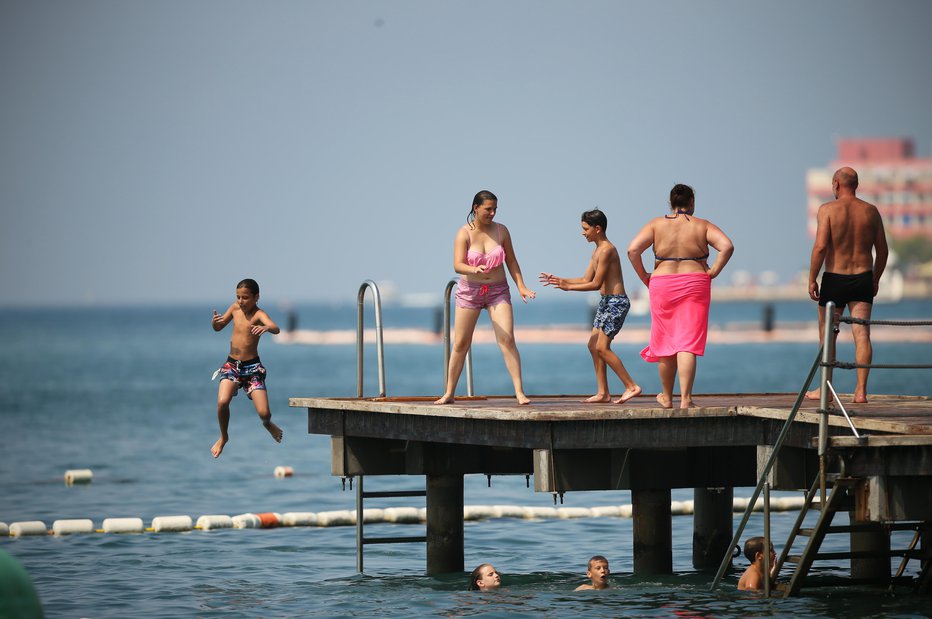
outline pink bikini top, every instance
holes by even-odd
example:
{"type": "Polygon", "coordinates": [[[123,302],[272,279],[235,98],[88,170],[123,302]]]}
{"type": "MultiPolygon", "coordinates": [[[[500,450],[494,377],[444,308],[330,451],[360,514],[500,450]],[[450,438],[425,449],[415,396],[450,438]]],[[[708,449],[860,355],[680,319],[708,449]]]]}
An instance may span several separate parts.
{"type": "MultiPolygon", "coordinates": [[[[499,244],[488,253],[483,253],[473,250],[467,250],[466,263],[470,266],[486,266],[486,274],[505,263],[505,252],[504,248],[501,244],[501,231],[497,224],[498,238],[497,240],[499,244]]],[[[471,235],[467,228],[467,232],[471,245],[471,235]]]]}

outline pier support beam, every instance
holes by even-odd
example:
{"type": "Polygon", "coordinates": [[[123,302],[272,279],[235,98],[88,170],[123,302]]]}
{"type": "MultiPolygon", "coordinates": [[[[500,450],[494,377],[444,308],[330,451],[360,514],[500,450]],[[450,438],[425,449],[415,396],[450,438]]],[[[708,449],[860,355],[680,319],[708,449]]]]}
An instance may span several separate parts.
{"type": "Polygon", "coordinates": [[[698,570],[716,570],[720,565],[725,554],[730,552],[730,545],[733,534],[733,488],[694,488],[694,498],[693,567],[698,570]]]}
{"type": "Polygon", "coordinates": [[[890,536],[883,528],[880,523],[876,523],[876,529],[868,531],[854,531],[850,533],[850,548],[852,553],[859,552],[871,554],[865,558],[851,558],[851,578],[875,579],[882,582],[890,578],[891,574],[890,549],[890,536]]]}
{"type": "Polygon", "coordinates": [[[427,546],[427,574],[458,572],[464,571],[464,483],[462,475],[436,475],[428,474],[426,478],[427,546]]]}
{"type": "Polygon", "coordinates": [[[672,534],[671,493],[669,489],[641,489],[631,491],[633,512],[633,559],[635,575],[672,574],[672,534]]]}

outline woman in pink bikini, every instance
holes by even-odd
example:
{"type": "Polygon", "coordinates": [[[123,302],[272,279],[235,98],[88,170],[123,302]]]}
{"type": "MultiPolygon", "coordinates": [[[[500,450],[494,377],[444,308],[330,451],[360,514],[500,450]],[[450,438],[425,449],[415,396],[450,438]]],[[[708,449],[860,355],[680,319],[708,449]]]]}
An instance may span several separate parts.
{"type": "Polygon", "coordinates": [[[506,367],[512,379],[518,403],[523,405],[529,403],[522,386],[520,358],[515,342],[510,291],[505,272],[506,265],[524,302],[537,295],[526,287],[517,261],[508,229],[504,225],[493,222],[497,209],[497,197],[489,191],[480,191],[474,198],[467,222],[457,233],[454,246],[454,270],[461,275],[455,295],[456,303],[454,326],[454,337],[447,377],[446,392],[435,404],[453,403],[455,391],[481,310],[488,310],[498,344],[502,352],[506,367]]]}

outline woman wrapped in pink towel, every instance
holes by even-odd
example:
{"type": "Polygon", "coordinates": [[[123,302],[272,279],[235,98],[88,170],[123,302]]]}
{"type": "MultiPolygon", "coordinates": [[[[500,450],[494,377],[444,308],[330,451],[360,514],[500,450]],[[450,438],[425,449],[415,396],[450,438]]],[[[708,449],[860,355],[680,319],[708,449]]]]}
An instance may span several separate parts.
{"type": "Polygon", "coordinates": [[[651,332],[649,344],[640,354],[647,362],[657,362],[662,388],[656,399],[663,408],[672,408],[674,382],[678,375],[680,386],[680,408],[696,407],[692,394],[696,370],[696,356],[704,355],[708,324],[708,313],[711,295],[711,280],[719,274],[732,256],[734,247],[727,235],[711,222],[694,216],[695,200],[693,188],[677,183],[670,192],[671,213],[651,220],[632,240],[627,253],[636,273],[649,289],[651,317],[651,332]],[[648,273],[643,264],[642,254],[649,247],[653,247],[655,265],[652,273],[648,273]],[[718,253],[711,267],[708,263],[710,246],[718,253]]]}

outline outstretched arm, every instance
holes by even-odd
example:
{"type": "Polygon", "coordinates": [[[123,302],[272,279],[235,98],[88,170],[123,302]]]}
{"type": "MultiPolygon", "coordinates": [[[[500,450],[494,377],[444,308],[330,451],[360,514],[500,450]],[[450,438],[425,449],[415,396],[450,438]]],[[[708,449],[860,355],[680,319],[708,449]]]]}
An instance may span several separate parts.
{"type": "Polygon", "coordinates": [[[642,255],[645,250],[652,245],[654,240],[653,223],[651,222],[644,226],[638,233],[631,242],[627,251],[627,255],[636,273],[645,286],[649,286],[650,275],[646,270],[643,264],[642,255]]]}
{"type": "Polygon", "coordinates": [[[709,221],[706,237],[707,243],[714,248],[717,252],[716,260],[710,268],[709,273],[710,277],[714,279],[720,273],[732,256],[734,249],[734,245],[727,235],[716,226],[709,221]]]}
{"type": "MultiPolygon", "coordinates": [[[[588,287],[596,275],[596,269],[593,264],[595,261],[595,256],[588,265],[586,271],[582,277],[572,278],[561,278],[549,273],[541,272],[538,280],[546,286],[552,286],[564,290],[591,290],[601,288],[601,279],[594,288],[588,287]]],[[[604,279],[604,271],[601,278],[604,279]]]]}
{"type": "Polygon", "coordinates": [[[212,327],[216,333],[217,332],[223,329],[232,319],[232,314],[235,304],[231,304],[224,314],[221,315],[217,313],[216,309],[214,309],[212,319],[212,327]]]}
{"type": "Polygon", "coordinates": [[[517,287],[522,300],[526,303],[529,298],[536,298],[536,293],[527,288],[524,282],[520,267],[515,255],[509,231],[504,225],[500,225],[503,231],[502,245],[503,244],[506,254],[505,262],[509,272],[517,287]]]}

